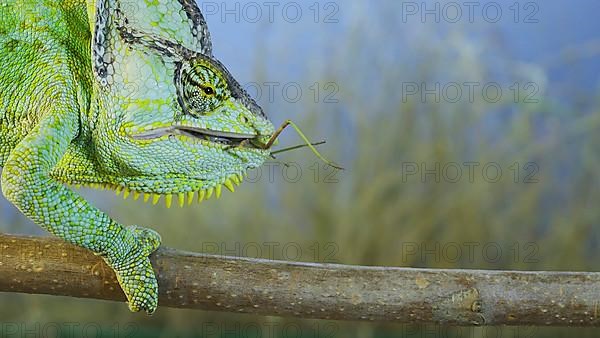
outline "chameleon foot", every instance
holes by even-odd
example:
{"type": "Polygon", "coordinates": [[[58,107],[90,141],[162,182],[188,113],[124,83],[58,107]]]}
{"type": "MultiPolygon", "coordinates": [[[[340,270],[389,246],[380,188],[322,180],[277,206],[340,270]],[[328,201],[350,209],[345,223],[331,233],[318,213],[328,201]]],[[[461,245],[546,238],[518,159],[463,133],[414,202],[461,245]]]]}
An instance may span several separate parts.
{"type": "Polygon", "coordinates": [[[137,312],[143,310],[150,314],[154,313],[158,304],[158,283],[152,266],[148,257],[151,253],[157,249],[160,244],[160,235],[152,230],[135,226],[130,226],[123,230],[127,231],[125,245],[130,245],[125,255],[110,255],[106,257],[107,262],[114,270],[122,289],[127,297],[129,309],[133,312],[137,312]]]}

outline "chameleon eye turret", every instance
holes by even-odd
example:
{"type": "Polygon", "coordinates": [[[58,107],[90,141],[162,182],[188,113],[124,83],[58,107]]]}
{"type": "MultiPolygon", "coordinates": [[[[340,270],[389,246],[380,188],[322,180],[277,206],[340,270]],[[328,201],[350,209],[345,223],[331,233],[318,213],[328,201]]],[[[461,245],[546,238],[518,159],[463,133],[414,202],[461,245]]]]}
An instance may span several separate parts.
{"type": "Polygon", "coordinates": [[[179,104],[185,113],[194,117],[198,117],[212,113],[218,107],[220,103],[226,101],[230,95],[228,88],[227,82],[223,77],[220,71],[212,66],[208,59],[198,58],[179,64],[176,71],[175,80],[175,85],[177,89],[177,99],[179,104]]]}

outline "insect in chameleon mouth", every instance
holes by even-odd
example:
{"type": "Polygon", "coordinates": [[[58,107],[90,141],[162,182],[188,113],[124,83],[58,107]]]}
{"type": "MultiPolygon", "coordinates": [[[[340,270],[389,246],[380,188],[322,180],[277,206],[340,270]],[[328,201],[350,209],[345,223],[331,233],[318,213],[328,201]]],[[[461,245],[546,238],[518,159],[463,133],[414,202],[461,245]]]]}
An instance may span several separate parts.
{"type": "Polygon", "coordinates": [[[181,135],[196,139],[209,141],[210,142],[226,146],[242,146],[250,148],[260,148],[253,142],[257,137],[257,135],[238,133],[213,130],[188,126],[172,126],[166,127],[158,128],[130,136],[136,140],[152,140],[167,135],[181,135]]]}

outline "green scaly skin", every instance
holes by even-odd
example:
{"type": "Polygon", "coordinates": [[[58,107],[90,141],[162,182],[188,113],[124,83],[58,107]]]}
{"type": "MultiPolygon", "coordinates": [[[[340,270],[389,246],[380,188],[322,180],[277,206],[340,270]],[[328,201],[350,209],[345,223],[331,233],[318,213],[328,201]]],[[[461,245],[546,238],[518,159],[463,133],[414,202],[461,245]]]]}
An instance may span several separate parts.
{"type": "Polygon", "coordinates": [[[221,194],[221,185],[232,190],[248,169],[260,166],[271,152],[263,147],[274,132],[274,127],[260,108],[239,85],[222,64],[213,57],[208,28],[194,0],[146,1],[142,0],[64,1],[2,1],[0,7],[0,163],[3,168],[1,185],[4,195],[27,216],[53,234],[101,255],[115,271],[132,311],[155,312],[158,301],[158,284],[148,256],[160,246],[160,236],[152,230],[119,224],[69,189],[66,185],[83,185],[98,188],[112,188],[138,198],[140,194],[156,203],[163,195],[169,207],[174,196],[181,206],[196,197],[200,200],[221,194]]]}

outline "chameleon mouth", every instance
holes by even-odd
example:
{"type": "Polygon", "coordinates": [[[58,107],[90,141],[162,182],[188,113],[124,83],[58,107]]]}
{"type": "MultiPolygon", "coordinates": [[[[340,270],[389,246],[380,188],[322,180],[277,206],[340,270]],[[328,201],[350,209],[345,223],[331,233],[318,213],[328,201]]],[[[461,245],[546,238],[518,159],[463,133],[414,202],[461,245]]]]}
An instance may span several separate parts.
{"type": "Polygon", "coordinates": [[[243,145],[246,147],[257,148],[252,141],[256,139],[256,135],[218,131],[187,126],[171,126],[167,127],[159,128],[133,135],[132,138],[136,140],[150,140],[159,138],[168,135],[181,135],[195,139],[204,140],[213,143],[220,144],[226,146],[238,146],[243,145]]]}

